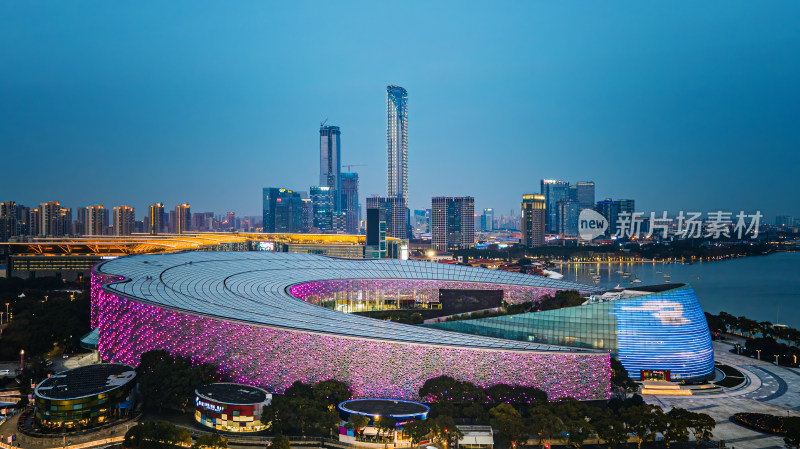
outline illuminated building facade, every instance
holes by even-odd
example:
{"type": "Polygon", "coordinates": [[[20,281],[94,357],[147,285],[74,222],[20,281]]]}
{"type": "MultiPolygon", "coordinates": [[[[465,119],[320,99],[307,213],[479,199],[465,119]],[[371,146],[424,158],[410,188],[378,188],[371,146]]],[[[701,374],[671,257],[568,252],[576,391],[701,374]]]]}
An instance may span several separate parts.
{"type": "Polygon", "coordinates": [[[341,134],[339,126],[329,126],[321,125],[320,130],[320,180],[319,185],[328,187],[331,192],[331,197],[333,201],[333,207],[335,212],[341,211],[342,207],[340,195],[341,189],[341,164],[340,160],[341,142],[341,134]]]}
{"type": "Polygon", "coordinates": [[[117,236],[129,235],[134,232],[135,213],[134,208],[126,205],[124,205],[113,208],[113,234],[117,236]]]}
{"type": "Polygon", "coordinates": [[[176,206],[173,213],[170,217],[170,226],[172,227],[173,233],[180,234],[191,232],[191,222],[192,224],[190,206],[187,202],[176,206]]]}
{"type": "Polygon", "coordinates": [[[303,200],[299,192],[283,188],[275,188],[269,187],[263,189],[263,226],[264,232],[284,232],[291,233],[303,231],[304,219],[304,205],[303,200]]]}
{"type": "Polygon", "coordinates": [[[570,187],[570,199],[578,201],[581,209],[593,209],[595,204],[595,183],[592,181],[579,181],[570,187]]]}
{"type": "Polygon", "coordinates": [[[398,197],[383,197],[373,196],[367,198],[367,209],[378,209],[382,210],[386,225],[386,236],[401,239],[406,239],[408,230],[408,210],[403,199],[398,197]]]}
{"type": "Polygon", "coordinates": [[[136,384],[135,380],[136,372],[132,366],[112,363],[111,364],[89,365],[66,371],[46,378],[37,385],[34,392],[35,413],[34,418],[38,426],[51,430],[78,430],[102,424],[114,419],[129,416],[135,405],[134,401],[136,384]]]}
{"type": "Polygon", "coordinates": [[[689,285],[673,285],[638,287],[621,292],[607,293],[585,305],[541,312],[431,324],[431,327],[472,334],[550,344],[607,350],[620,360],[632,378],[644,380],[652,379],[693,382],[706,380],[714,374],[714,358],[710,335],[705,316],[694,291],[689,285]]]}
{"type": "Polygon", "coordinates": [[[431,234],[433,250],[443,252],[465,249],[474,247],[474,197],[433,197],[432,201],[431,214],[431,234]]]}
{"type": "Polygon", "coordinates": [[[360,209],[358,193],[358,184],[359,180],[358,173],[342,173],[341,182],[341,206],[345,221],[343,230],[345,234],[359,234],[360,209]]]}
{"type": "Polygon", "coordinates": [[[279,394],[297,380],[310,383],[327,378],[346,382],[357,397],[415,398],[424,381],[443,374],[484,386],[503,383],[541,388],[552,398],[573,397],[583,400],[604,399],[609,395],[610,381],[609,358],[605,352],[461,334],[378,320],[321,307],[300,299],[330,287],[320,282],[351,279],[407,282],[417,280],[501,284],[513,288],[568,289],[591,287],[546,278],[492,270],[406,260],[343,260],[311,255],[263,252],[187,252],[157,255],[138,255],[108,261],[94,268],[92,291],[92,324],[98,328],[99,353],[104,360],[136,364],[143,353],[157,348],[217,367],[234,382],[256,386],[279,394]]]}
{"type": "Polygon", "coordinates": [[[108,211],[101,205],[94,205],[85,208],[85,228],[84,235],[97,236],[106,234],[106,231],[108,227],[108,211]]]}
{"type": "Polygon", "coordinates": [[[313,219],[312,232],[321,233],[331,233],[334,229],[333,219],[335,214],[335,204],[334,197],[336,192],[327,186],[312,186],[310,189],[310,198],[312,203],[313,215],[313,219]]]}
{"type": "Polygon", "coordinates": [[[540,183],[540,192],[545,198],[546,207],[545,220],[545,232],[553,234],[558,233],[558,226],[559,220],[558,211],[559,213],[558,205],[560,201],[569,199],[570,183],[567,181],[544,179],[540,183]]]}
{"type": "Polygon", "coordinates": [[[545,242],[546,201],[544,195],[528,194],[524,194],[521,206],[521,244],[528,248],[543,246],[545,242]]]}
{"type": "Polygon", "coordinates": [[[149,206],[149,232],[154,235],[158,234],[164,231],[164,203],[156,203],[149,206]]]}
{"type": "Polygon", "coordinates": [[[220,431],[231,432],[255,432],[263,430],[267,427],[261,421],[263,407],[271,402],[272,395],[262,389],[248,385],[229,383],[216,383],[198,388],[195,392],[195,421],[205,427],[220,431]]]}
{"type": "Polygon", "coordinates": [[[387,196],[402,198],[404,207],[408,208],[408,95],[406,89],[399,86],[391,85],[387,87],[387,196]]]}

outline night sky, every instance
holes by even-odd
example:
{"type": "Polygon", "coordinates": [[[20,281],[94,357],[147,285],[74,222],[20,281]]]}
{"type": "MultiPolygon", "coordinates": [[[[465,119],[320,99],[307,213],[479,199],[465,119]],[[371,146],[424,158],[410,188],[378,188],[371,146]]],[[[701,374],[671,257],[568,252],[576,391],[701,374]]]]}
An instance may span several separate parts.
{"type": "Polygon", "coordinates": [[[270,186],[307,190],[318,182],[319,124],[325,120],[342,128],[342,162],[359,165],[361,197],[386,193],[385,85],[399,84],[409,91],[409,187],[411,208],[429,207],[432,195],[470,195],[476,197],[476,210],[493,206],[498,214],[518,211],[521,194],[538,192],[540,178],[596,181],[598,198],[635,198],[638,210],[761,210],[770,223],[776,214],[800,215],[800,2],[484,2],[388,2],[14,1],[0,1],[0,198],[32,206],[55,199],[72,208],[94,204],[135,206],[140,220],[147,204],[189,202],[194,210],[260,215],[261,187],[270,186]]]}

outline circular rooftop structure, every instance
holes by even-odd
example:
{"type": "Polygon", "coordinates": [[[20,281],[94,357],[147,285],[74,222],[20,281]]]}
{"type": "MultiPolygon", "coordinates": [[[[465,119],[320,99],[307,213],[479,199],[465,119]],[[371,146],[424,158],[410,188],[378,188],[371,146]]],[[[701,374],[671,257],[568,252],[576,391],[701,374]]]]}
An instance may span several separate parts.
{"type": "Polygon", "coordinates": [[[38,384],[35,390],[36,396],[43,399],[58,400],[72,400],[106,393],[124,386],[133,381],[136,375],[135,369],[130,365],[115,363],[89,365],[62,372],[47,378],[38,384]]]}
{"type": "Polygon", "coordinates": [[[365,398],[361,399],[353,399],[343,402],[338,405],[339,410],[347,415],[355,414],[366,416],[370,418],[379,417],[391,417],[397,419],[425,419],[430,410],[427,405],[417,402],[403,400],[380,398],[365,398]]]}
{"type": "Polygon", "coordinates": [[[240,405],[259,404],[265,402],[271,395],[261,388],[247,385],[232,383],[213,383],[215,384],[204,385],[196,390],[196,394],[198,398],[216,402],[217,403],[232,405],[240,405]]]}

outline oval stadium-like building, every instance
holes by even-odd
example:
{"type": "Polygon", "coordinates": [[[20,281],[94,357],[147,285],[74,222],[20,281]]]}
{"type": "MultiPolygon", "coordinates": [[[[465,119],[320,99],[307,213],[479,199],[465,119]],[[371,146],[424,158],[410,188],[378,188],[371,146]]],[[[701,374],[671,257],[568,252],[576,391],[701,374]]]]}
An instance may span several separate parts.
{"type": "Polygon", "coordinates": [[[652,286],[636,286],[620,292],[610,292],[594,296],[584,305],[554,310],[488,318],[430,324],[431,327],[470,334],[585,348],[604,349],[617,357],[634,380],[661,380],[685,382],[702,382],[714,376],[714,356],[710,334],[704,313],[694,291],[688,284],[667,284],[652,286]]]}
{"type": "Polygon", "coordinates": [[[493,289],[512,301],[533,300],[559,290],[579,290],[589,294],[593,287],[541,277],[477,268],[404,260],[349,260],[302,254],[258,252],[188,252],[167,254],[129,256],[104,262],[93,269],[92,322],[98,330],[99,353],[104,360],[137,364],[142,353],[156,349],[214,365],[233,382],[254,385],[279,394],[297,380],[310,383],[333,378],[348,383],[355,397],[418,398],[418,390],[427,379],[443,375],[485,386],[501,383],[536,387],[545,391],[550,398],[573,397],[582,400],[606,399],[610,393],[609,355],[602,351],[469,335],[379,320],[316,305],[300,298],[318,298],[357,281],[367,296],[372,283],[425,296],[439,289],[493,289]]]}

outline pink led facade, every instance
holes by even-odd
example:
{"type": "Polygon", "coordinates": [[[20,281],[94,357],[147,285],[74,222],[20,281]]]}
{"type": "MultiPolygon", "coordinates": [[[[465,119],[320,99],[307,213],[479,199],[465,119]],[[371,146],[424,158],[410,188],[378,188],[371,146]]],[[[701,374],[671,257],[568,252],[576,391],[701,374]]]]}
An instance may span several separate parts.
{"type": "Polygon", "coordinates": [[[325,280],[293,285],[290,289],[290,293],[294,296],[312,303],[317,303],[333,299],[345,299],[366,301],[378,299],[380,295],[387,294],[394,296],[409,296],[415,298],[419,302],[439,302],[439,289],[499,290],[503,290],[503,296],[505,301],[512,304],[529,301],[536,301],[545,295],[554,295],[557,290],[552,288],[543,287],[475,282],[410,279],[347,279],[343,280],[325,280]]]}
{"type": "Polygon", "coordinates": [[[120,278],[92,274],[92,324],[99,328],[99,350],[103,360],[137,365],[142,353],[156,349],[191,358],[195,362],[213,364],[233,382],[257,386],[279,393],[296,381],[313,382],[334,378],[347,383],[357,397],[383,397],[403,399],[418,399],[418,390],[426,380],[443,374],[484,386],[502,383],[537,387],[547,392],[550,398],[572,397],[582,400],[606,399],[609,395],[610,383],[609,355],[601,353],[542,352],[482,349],[463,347],[428,345],[366,339],[274,328],[189,314],[139,302],[108,292],[100,284],[120,278]]]}

